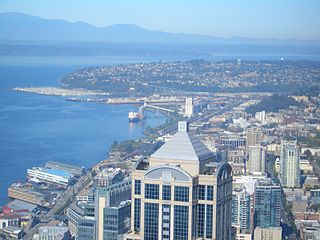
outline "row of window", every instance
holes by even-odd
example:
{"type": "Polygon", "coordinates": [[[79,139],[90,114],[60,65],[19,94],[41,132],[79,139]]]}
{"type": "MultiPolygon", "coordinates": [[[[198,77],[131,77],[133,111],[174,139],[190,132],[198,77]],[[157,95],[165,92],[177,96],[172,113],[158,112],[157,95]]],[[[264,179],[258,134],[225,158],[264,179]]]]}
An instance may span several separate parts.
{"type": "MultiPolygon", "coordinates": [[[[195,200],[199,199],[200,200],[213,200],[214,198],[214,191],[213,186],[207,185],[209,186],[203,185],[193,186],[193,199],[195,200]]],[[[179,201],[188,202],[189,200],[189,187],[181,186],[174,186],[174,199],[175,201],[179,201]]],[[[150,199],[159,199],[159,185],[157,184],[145,184],[145,198],[150,199]]],[[[171,186],[169,185],[162,185],[162,199],[165,200],[171,200],[171,186]]],[[[140,195],[141,193],[141,180],[135,180],[135,185],[134,190],[135,194],[140,195]]]]}
{"type": "MultiPolygon", "coordinates": [[[[170,227],[171,205],[167,204],[162,204],[162,235],[163,239],[170,239],[170,235],[173,234],[173,239],[188,240],[188,225],[189,206],[180,206],[174,205],[174,226],[172,234],[170,231],[170,227]]],[[[212,238],[213,232],[213,205],[198,204],[193,206],[193,228],[193,236],[197,237],[201,237],[212,238]]],[[[145,227],[144,231],[145,239],[154,240],[158,238],[159,210],[159,204],[155,203],[145,203],[144,212],[144,223],[145,227]]],[[[141,199],[134,199],[134,227],[135,231],[140,231],[141,199]]]]}
{"type": "Polygon", "coordinates": [[[208,238],[212,238],[213,228],[213,205],[197,204],[198,205],[193,205],[193,210],[192,208],[193,213],[193,217],[192,234],[195,238],[201,238],[205,237],[208,238]]]}
{"type": "Polygon", "coordinates": [[[214,190],[213,186],[209,185],[196,185],[198,186],[193,186],[193,199],[196,200],[213,200],[214,198],[214,190]]]}

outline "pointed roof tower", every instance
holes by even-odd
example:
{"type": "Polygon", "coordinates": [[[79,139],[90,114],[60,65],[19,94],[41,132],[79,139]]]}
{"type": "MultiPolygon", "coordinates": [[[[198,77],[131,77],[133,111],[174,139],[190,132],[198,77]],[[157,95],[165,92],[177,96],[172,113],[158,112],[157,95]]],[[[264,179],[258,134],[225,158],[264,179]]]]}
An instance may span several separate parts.
{"type": "Polygon", "coordinates": [[[189,161],[199,161],[199,162],[210,159],[213,159],[214,155],[200,140],[199,138],[193,135],[188,132],[188,127],[187,122],[183,121],[184,122],[178,122],[178,132],[174,135],[158,150],[151,156],[154,159],[167,159],[189,161]]]}

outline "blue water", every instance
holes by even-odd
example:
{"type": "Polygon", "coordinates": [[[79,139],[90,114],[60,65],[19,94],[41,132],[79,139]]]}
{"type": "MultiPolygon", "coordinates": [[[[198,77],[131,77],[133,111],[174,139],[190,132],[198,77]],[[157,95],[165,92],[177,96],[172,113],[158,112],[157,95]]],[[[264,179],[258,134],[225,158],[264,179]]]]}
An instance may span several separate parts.
{"type": "Polygon", "coordinates": [[[159,125],[164,122],[167,118],[150,113],[146,121],[138,124],[128,124],[127,119],[127,111],[135,110],[133,106],[117,106],[89,103],[66,102],[63,97],[44,96],[12,91],[11,89],[15,87],[46,86],[59,86],[59,80],[65,74],[83,67],[138,62],[169,61],[181,61],[193,59],[204,59],[212,61],[228,60],[240,58],[244,60],[278,60],[283,57],[288,60],[320,60],[320,56],[316,55],[250,54],[243,55],[239,54],[214,54],[210,56],[197,56],[153,55],[141,57],[91,56],[86,57],[40,56],[0,56],[0,206],[7,202],[7,187],[12,183],[19,180],[25,181],[27,168],[42,165],[49,160],[59,161],[88,167],[97,162],[106,158],[108,150],[114,140],[134,139],[141,138],[146,127],[159,125]]]}
{"type": "Polygon", "coordinates": [[[0,206],[7,201],[7,187],[12,183],[19,180],[25,181],[27,168],[42,165],[49,160],[58,161],[87,167],[101,160],[106,159],[108,150],[114,140],[134,139],[141,138],[146,127],[159,125],[167,119],[163,116],[148,112],[147,121],[136,124],[129,124],[127,118],[128,111],[135,110],[135,106],[124,105],[118,106],[93,103],[67,102],[63,97],[47,96],[12,91],[11,89],[18,86],[24,87],[33,86],[59,86],[59,80],[64,74],[85,66],[65,65],[56,65],[40,64],[16,64],[0,65],[0,206]]]}

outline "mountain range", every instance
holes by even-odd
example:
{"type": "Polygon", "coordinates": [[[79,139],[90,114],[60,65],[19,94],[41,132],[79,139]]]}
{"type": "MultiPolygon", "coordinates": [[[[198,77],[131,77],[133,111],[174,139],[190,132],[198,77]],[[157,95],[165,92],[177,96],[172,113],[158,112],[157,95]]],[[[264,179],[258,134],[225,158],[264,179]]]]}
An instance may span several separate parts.
{"type": "Polygon", "coordinates": [[[226,38],[184,33],[170,33],[152,30],[148,30],[133,24],[120,24],[99,28],[83,22],[71,22],[64,20],[50,19],[46,19],[21,13],[0,13],[0,42],[7,42],[69,42],[90,43],[94,42],[103,43],[116,43],[135,44],[139,43],[158,44],[184,44],[233,45],[262,45],[285,46],[320,46],[320,39],[311,41],[295,39],[261,39],[241,37],[236,37],[226,38]]]}

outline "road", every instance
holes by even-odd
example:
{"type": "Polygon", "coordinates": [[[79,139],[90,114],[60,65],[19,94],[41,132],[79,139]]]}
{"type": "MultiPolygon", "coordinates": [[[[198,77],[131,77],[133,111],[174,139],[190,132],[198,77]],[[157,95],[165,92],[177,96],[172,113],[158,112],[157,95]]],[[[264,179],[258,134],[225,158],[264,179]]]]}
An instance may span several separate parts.
{"type": "Polygon", "coordinates": [[[47,215],[49,216],[53,216],[61,213],[71,201],[73,197],[74,196],[82,190],[85,185],[87,185],[91,179],[91,171],[88,171],[85,175],[81,176],[77,182],[72,186],[71,186],[62,193],[54,207],[49,211],[47,215]]]}
{"type": "MultiPolygon", "coordinates": [[[[188,122],[190,123],[201,122],[205,122],[209,120],[211,118],[215,116],[218,116],[226,112],[231,110],[236,106],[241,104],[243,102],[237,102],[239,103],[235,103],[227,105],[225,108],[213,111],[209,111],[205,113],[201,116],[200,115],[191,117],[188,122]]],[[[159,131],[160,135],[171,134],[175,133],[177,130],[179,125],[175,124],[172,126],[170,126],[159,131]]]]}

